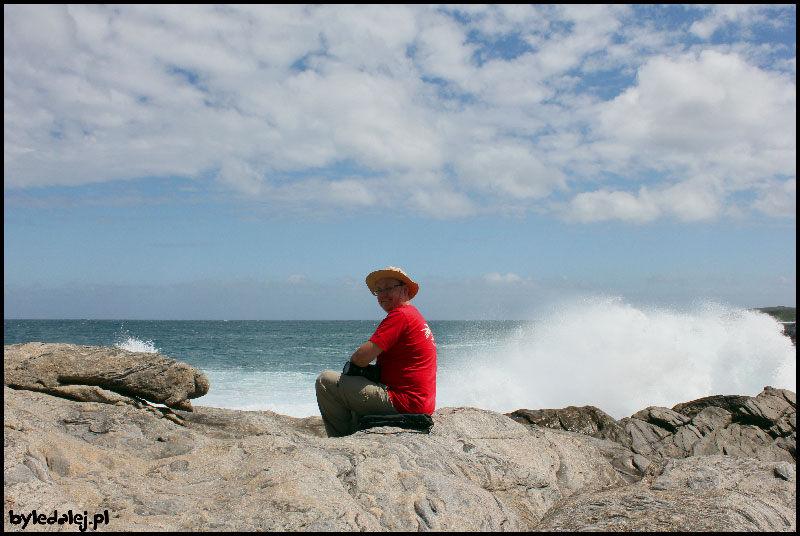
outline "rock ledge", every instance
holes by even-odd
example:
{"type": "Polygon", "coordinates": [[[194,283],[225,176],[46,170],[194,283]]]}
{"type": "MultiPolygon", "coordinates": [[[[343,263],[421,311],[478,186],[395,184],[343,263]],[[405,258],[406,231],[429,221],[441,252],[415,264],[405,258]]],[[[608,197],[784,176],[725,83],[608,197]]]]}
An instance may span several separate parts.
{"type": "MultiPolygon", "coordinates": [[[[626,420],[607,420],[600,410],[540,410],[561,424],[555,429],[475,408],[441,408],[433,414],[435,425],[429,435],[388,428],[364,431],[345,438],[326,438],[319,417],[296,419],[265,411],[240,411],[196,406],[192,412],[175,408],[174,418],[140,401],[144,394],[179,407],[198,391],[197,373],[189,367],[178,391],[153,390],[147,386],[164,369],[123,364],[131,383],[94,383],[90,368],[78,374],[85,384],[134,401],[84,401],[74,400],[61,371],[47,377],[51,395],[38,384],[20,382],[21,361],[16,346],[6,348],[6,386],[4,390],[4,510],[16,514],[68,512],[109,515],[97,530],[138,531],[240,530],[307,531],[372,531],[671,530],[722,530],[796,531],[796,477],[793,453],[775,442],[794,440],[795,419],[778,398],[793,408],[794,393],[771,390],[756,397],[720,398],[727,406],[696,401],[678,408],[648,408],[626,420]],[[768,440],[764,450],[708,454],[695,446],[720,431],[752,440],[749,427],[757,427],[768,440]],[[676,440],[693,426],[701,438],[691,445],[676,440]]],[[[49,359],[64,371],[81,363],[109,363],[120,357],[119,350],[61,346],[57,352],[37,352],[36,368],[45,372],[49,359]]],[[[22,531],[9,514],[4,519],[5,531],[22,531]]],[[[60,525],[37,525],[24,530],[65,530],[60,525]]]]}

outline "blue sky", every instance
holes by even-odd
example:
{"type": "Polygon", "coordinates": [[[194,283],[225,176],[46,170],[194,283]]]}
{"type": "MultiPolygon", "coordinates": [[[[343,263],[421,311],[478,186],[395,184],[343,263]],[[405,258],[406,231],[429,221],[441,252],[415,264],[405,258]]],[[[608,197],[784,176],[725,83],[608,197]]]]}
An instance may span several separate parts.
{"type": "Polygon", "coordinates": [[[740,307],[796,304],[796,6],[219,6],[14,6],[4,6],[4,314],[5,318],[339,319],[381,317],[362,281],[368,272],[389,265],[404,267],[422,286],[416,303],[430,319],[525,318],[557,301],[611,295],[636,304],[683,309],[706,299],[740,307]]]}

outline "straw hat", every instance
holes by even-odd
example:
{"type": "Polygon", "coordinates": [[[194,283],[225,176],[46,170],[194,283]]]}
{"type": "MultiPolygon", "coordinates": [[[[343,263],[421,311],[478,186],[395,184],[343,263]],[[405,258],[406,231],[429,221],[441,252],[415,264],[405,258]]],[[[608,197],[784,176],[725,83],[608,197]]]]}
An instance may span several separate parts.
{"type": "Polygon", "coordinates": [[[392,278],[404,282],[408,288],[409,295],[409,299],[413,298],[417,293],[419,289],[419,285],[410,279],[408,275],[402,270],[399,268],[390,266],[385,269],[372,272],[366,278],[366,284],[372,293],[375,289],[377,282],[386,278],[392,278]]]}

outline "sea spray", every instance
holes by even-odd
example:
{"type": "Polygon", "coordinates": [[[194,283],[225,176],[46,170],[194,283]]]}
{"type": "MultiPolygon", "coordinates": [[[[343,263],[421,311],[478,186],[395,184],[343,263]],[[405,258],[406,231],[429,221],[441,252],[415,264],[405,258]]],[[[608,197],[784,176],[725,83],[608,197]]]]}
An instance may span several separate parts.
{"type": "Polygon", "coordinates": [[[796,390],[796,350],[774,319],[762,313],[707,303],[685,312],[635,307],[618,298],[602,298],[566,304],[511,332],[504,341],[472,350],[464,349],[451,355],[440,355],[437,406],[473,406],[506,413],[521,408],[534,409],[594,405],[618,419],[651,405],[671,407],[677,403],[715,394],[756,395],[765,385],[796,390]]]}
{"type": "Polygon", "coordinates": [[[160,353],[160,349],[156,348],[152,340],[146,340],[144,341],[132,336],[130,336],[114,345],[119,348],[135,352],[154,353],[160,353]]]}
{"type": "Polygon", "coordinates": [[[211,383],[212,387],[208,394],[194,401],[198,405],[250,411],[266,410],[294,417],[306,417],[319,414],[315,396],[314,383],[318,373],[308,373],[283,371],[253,372],[244,375],[241,370],[226,370],[217,368],[207,369],[203,370],[211,383]]]}
{"type": "Polygon", "coordinates": [[[143,340],[133,335],[131,335],[129,331],[124,329],[124,323],[120,328],[116,338],[115,347],[134,352],[155,353],[160,353],[159,349],[155,347],[155,343],[151,340],[143,340]]]}
{"type": "MultiPolygon", "coordinates": [[[[621,299],[585,299],[550,308],[531,321],[429,321],[438,345],[437,406],[473,406],[504,412],[520,409],[560,408],[569,405],[595,405],[619,418],[651,405],[667,406],[713,394],[757,395],[765,385],[795,389],[796,351],[778,323],[767,315],[711,303],[684,310],[634,307],[621,299]]],[[[375,331],[379,319],[368,321],[133,321],[87,320],[5,320],[4,329],[5,345],[35,341],[108,346],[159,353],[203,370],[211,382],[210,393],[193,401],[193,405],[254,410],[267,410],[298,417],[318,415],[313,382],[323,369],[340,370],[347,358],[375,331]]]]}

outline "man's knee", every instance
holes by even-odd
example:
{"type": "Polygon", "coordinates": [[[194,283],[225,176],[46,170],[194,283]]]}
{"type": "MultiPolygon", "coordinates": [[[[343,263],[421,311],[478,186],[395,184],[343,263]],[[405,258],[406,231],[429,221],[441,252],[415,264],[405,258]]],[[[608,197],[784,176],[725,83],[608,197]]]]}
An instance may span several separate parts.
{"type": "Polygon", "coordinates": [[[341,374],[335,371],[331,370],[324,370],[318,377],[316,381],[316,391],[318,394],[322,391],[324,391],[337,384],[339,380],[341,374]]]}

